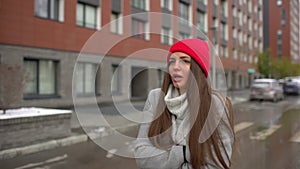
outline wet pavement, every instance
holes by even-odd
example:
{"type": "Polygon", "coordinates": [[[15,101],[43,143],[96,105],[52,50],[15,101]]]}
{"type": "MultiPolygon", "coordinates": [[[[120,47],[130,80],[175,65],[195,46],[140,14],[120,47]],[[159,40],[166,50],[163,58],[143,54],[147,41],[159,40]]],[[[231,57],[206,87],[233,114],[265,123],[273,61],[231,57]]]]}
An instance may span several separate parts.
{"type": "Polygon", "coordinates": [[[265,102],[253,102],[242,104],[236,106],[236,117],[236,124],[244,121],[251,122],[249,127],[237,133],[237,144],[238,150],[233,157],[233,169],[248,169],[252,168],[263,169],[300,169],[300,142],[298,133],[300,132],[300,110],[299,106],[296,106],[299,99],[300,98],[290,97],[285,100],[277,103],[265,102]]]}
{"type": "MultiPolygon", "coordinates": [[[[235,128],[237,135],[237,151],[235,151],[232,160],[232,169],[300,169],[300,104],[299,97],[293,96],[288,96],[285,100],[275,103],[267,101],[259,102],[261,101],[244,102],[235,104],[235,128]]],[[[110,145],[109,149],[104,149],[91,140],[81,143],[69,146],[22,156],[6,160],[0,160],[1,168],[15,168],[24,169],[29,168],[52,169],[70,168],[105,169],[137,169],[134,158],[128,158],[117,155],[121,152],[125,152],[129,154],[133,152],[132,142],[119,140],[113,134],[93,140],[97,142],[110,145]]],[[[137,132],[137,128],[133,128],[124,132],[126,135],[135,137],[137,132]]],[[[112,117],[111,122],[115,122],[112,117]]]]}

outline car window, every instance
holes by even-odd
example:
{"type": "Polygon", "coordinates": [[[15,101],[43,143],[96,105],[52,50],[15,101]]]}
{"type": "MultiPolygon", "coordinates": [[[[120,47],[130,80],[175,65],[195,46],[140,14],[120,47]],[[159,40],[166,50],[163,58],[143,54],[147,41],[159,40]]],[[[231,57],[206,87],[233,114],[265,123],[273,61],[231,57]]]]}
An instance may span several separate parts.
{"type": "Polygon", "coordinates": [[[253,86],[258,87],[269,87],[270,85],[270,83],[268,82],[255,82],[254,81],[253,86]]]}

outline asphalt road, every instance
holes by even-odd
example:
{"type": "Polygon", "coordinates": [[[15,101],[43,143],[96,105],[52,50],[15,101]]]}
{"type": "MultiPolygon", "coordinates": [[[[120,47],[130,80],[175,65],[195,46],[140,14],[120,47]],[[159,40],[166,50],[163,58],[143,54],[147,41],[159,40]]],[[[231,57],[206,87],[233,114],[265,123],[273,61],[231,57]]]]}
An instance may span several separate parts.
{"type": "MultiPolygon", "coordinates": [[[[300,168],[300,98],[297,96],[288,96],[285,100],[275,103],[267,101],[260,102],[260,101],[245,102],[235,105],[235,128],[237,135],[237,148],[232,158],[232,169],[296,169],[300,168]]],[[[133,169],[137,168],[136,164],[134,159],[120,156],[118,155],[132,154],[133,150],[132,142],[127,140],[121,140],[113,134],[94,141],[90,141],[47,151],[22,156],[7,160],[0,161],[0,165],[2,169],[12,169],[16,168],[21,169],[33,168],[38,169],[67,169],[65,168],[80,169],[133,169]],[[97,144],[104,144],[109,146],[106,151],[97,144]]],[[[135,137],[137,133],[137,128],[133,128],[129,131],[122,134],[132,137],[135,137]]]]}

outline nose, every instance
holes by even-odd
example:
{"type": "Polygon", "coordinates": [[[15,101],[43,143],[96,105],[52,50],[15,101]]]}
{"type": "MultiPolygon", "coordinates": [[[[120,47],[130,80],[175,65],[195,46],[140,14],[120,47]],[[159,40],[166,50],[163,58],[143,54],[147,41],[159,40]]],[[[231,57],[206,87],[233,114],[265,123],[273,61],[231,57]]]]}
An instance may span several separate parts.
{"type": "Polygon", "coordinates": [[[176,63],[175,61],[173,69],[176,70],[180,70],[181,69],[181,65],[180,60],[176,60],[176,63]]]}

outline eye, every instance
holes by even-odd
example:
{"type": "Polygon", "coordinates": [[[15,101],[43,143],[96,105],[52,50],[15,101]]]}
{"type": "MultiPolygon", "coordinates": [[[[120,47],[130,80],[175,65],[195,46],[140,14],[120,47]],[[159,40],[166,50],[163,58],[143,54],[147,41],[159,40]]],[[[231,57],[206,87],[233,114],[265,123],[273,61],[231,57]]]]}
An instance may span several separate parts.
{"type": "Polygon", "coordinates": [[[174,64],[175,62],[175,60],[169,60],[168,65],[174,64]]]}
{"type": "Polygon", "coordinates": [[[183,62],[187,63],[191,63],[191,61],[189,60],[183,60],[183,62]]]}

